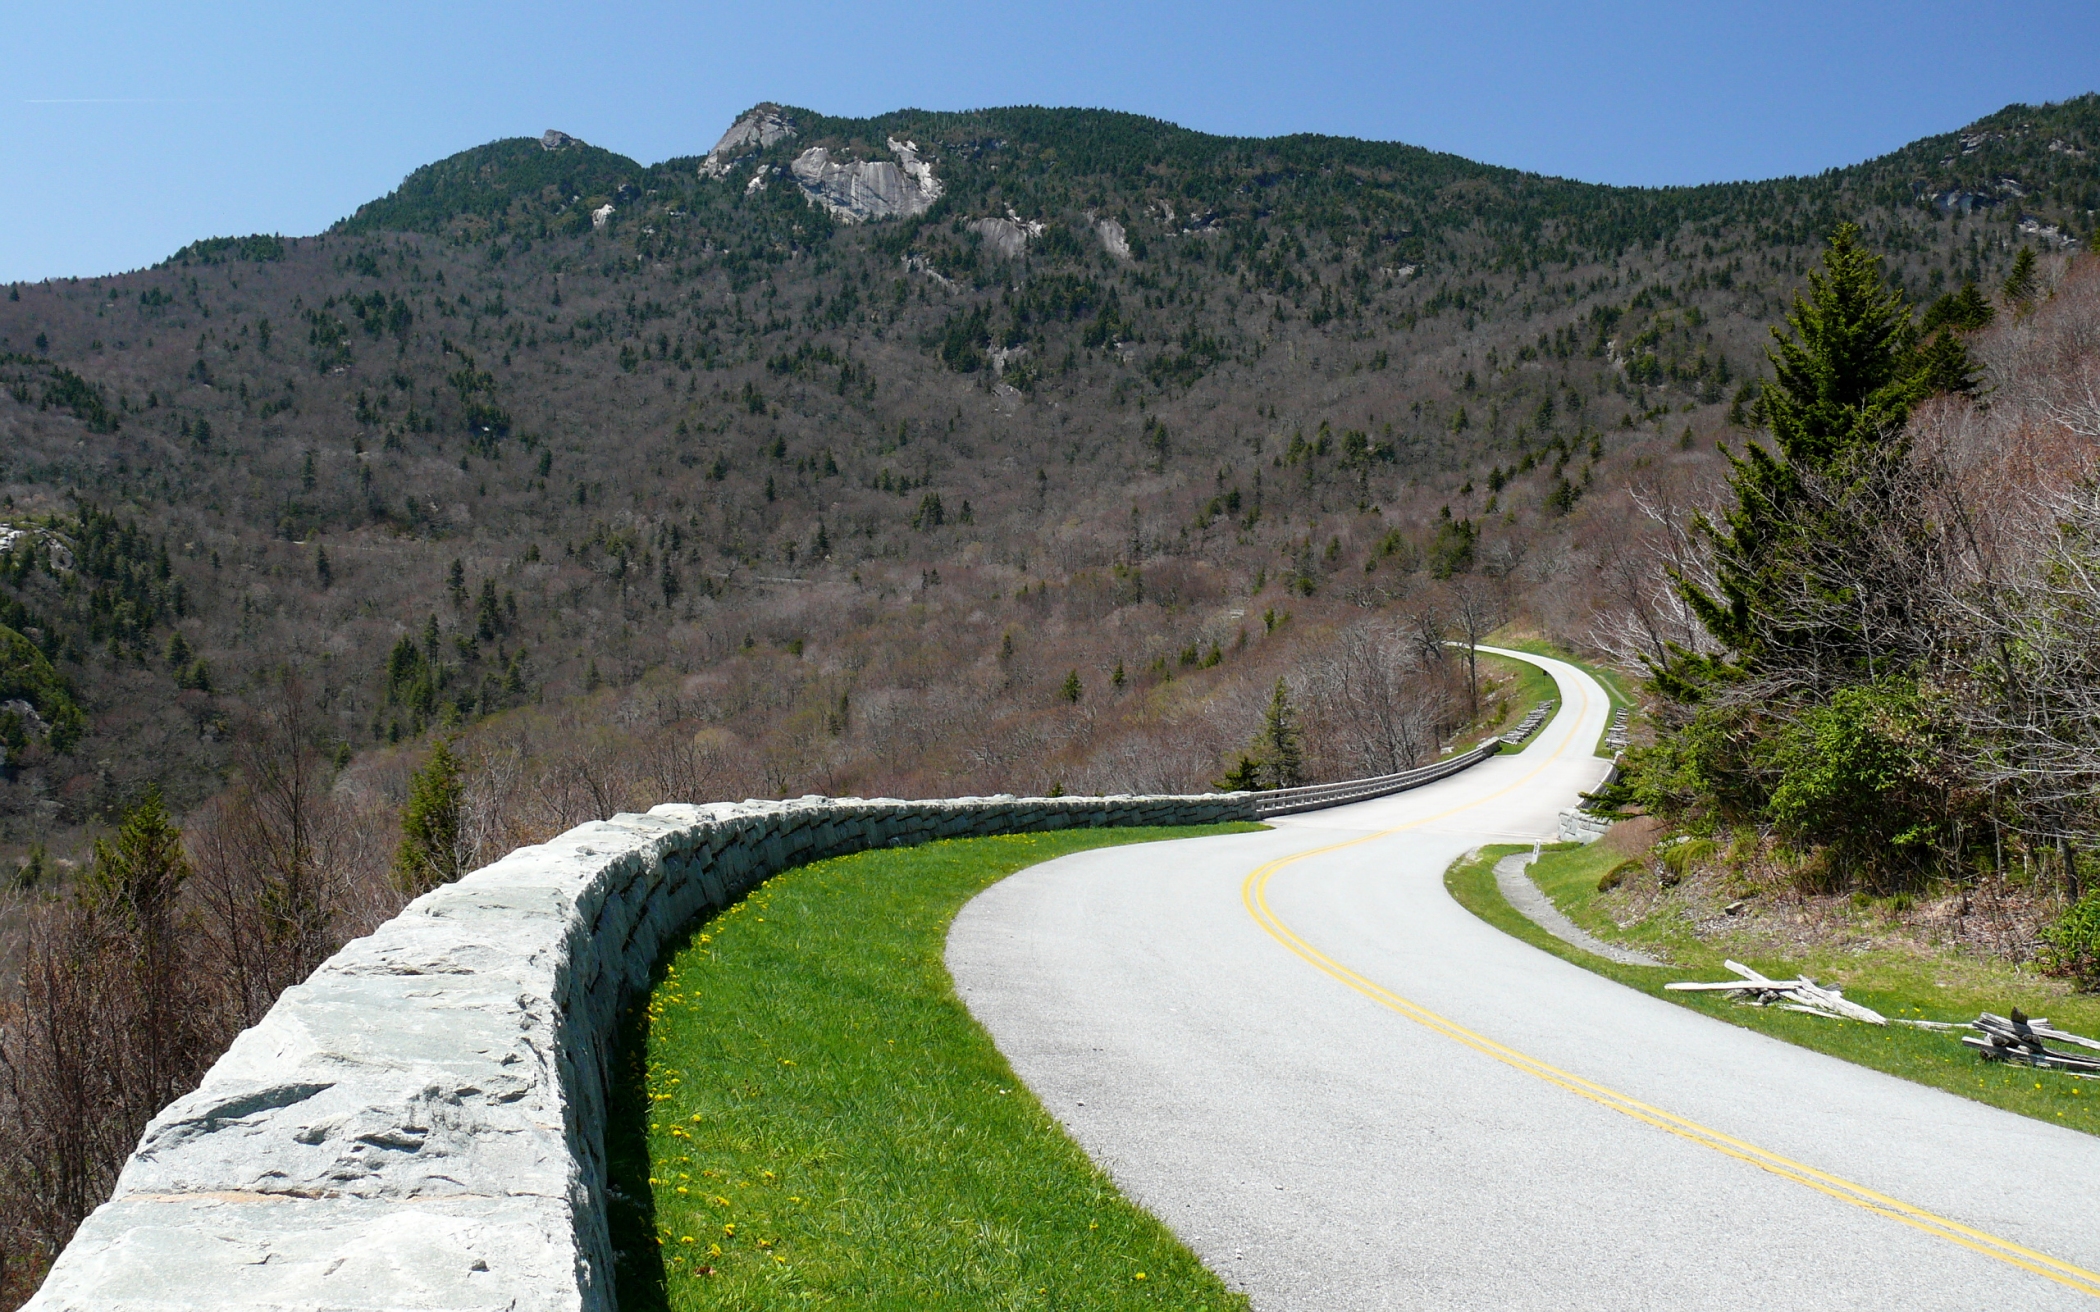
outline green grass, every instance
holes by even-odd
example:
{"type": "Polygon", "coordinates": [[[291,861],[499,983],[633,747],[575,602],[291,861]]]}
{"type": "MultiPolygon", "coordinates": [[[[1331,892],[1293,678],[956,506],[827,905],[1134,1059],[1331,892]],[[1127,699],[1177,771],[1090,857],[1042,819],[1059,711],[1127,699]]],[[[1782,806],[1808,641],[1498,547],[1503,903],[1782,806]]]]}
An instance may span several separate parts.
{"type": "Polygon", "coordinates": [[[2100,1133],[2100,1083],[2059,1073],[1983,1062],[1953,1034],[1891,1024],[1887,1028],[1741,1005],[1712,994],[1664,992],[1663,985],[1674,980],[1730,978],[1720,962],[1730,956],[1776,979],[1806,974],[1885,1015],[1965,1023],[1984,1010],[2005,1014],[2015,1005],[2079,1033],[2100,1033],[2100,1000],[2072,995],[2053,981],[2005,966],[1962,957],[1923,955],[1889,949],[1833,949],[1786,957],[1773,956],[1750,943],[1707,942],[1674,917],[1653,916],[1622,931],[1598,904],[1597,880],[1622,858],[1600,845],[1548,847],[1530,870],[1537,884],[1572,921],[1602,939],[1645,950],[1676,964],[1660,968],[1625,966],[1600,958],[1555,939],[1511,907],[1494,882],[1493,865],[1524,846],[1489,846],[1448,869],[1445,884],[1459,903],[1497,928],[1598,974],[1729,1023],[2017,1113],[2090,1133],[2100,1133]]]}
{"type": "MultiPolygon", "coordinates": [[[[1494,695],[1502,707],[1500,715],[1483,706],[1483,722],[1478,727],[1478,741],[1507,732],[1541,701],[1558,699],[1558,688],[1550,674],[1539,667],[1519,660],[1480,652],[1478,658],[1483,681],[1491,674],[1502,681],[1494,695]]],[[[1536,732],[1542,732],[1559,712],[1558,704],[1536,732]]]]}
{"type": "Polygon", "coordinates": [[[1258,829],[1235,825],[1201,828],[1097,829],[943,842],[832,859],[781,873],[667,953],[648,1004],[632,1014],[618,1066],[608,1138],[619,1305],[625,1311],[696,1308],[1227,1309],[1247,1306],[1157,1221],[1121,1195],[1022,1085],[955,994],[942,954],[953,915],[978,891],[1020,868],[1087,848],[1258,829]]]}

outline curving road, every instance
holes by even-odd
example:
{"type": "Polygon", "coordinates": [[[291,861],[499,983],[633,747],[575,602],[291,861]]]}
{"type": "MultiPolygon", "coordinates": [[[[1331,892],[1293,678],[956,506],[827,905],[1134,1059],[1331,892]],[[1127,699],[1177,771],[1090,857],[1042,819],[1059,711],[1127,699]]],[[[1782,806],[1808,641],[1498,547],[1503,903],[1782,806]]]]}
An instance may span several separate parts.
{"type": "Polygon", "coordinates": [[[1452,902],[1440,880],[1451,860],[1484,842],[1552,838],[1556,813],[1603,775],[1593,751],[1609,711],[1602,688],[1572,665],[1506,652],[1545,666],[1559,683],[1564,711],[1524,750],[1407,794],[1279,820],[1265,833],[1098,850],[1027,869],[984,892],[957,916],[947,948],[956,987],[1021,1076],[1092,1157],[1260,1309],[1511,1308],[2100,1308],[2100,1141],[1792,1047],[1626,989],[1500,933],[1452,902]]]}

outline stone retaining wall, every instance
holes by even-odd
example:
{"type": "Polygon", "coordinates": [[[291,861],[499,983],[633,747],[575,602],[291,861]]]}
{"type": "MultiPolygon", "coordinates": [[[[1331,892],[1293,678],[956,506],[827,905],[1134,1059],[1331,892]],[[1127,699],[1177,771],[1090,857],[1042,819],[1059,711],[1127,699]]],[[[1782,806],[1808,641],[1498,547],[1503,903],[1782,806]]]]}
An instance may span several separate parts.
{"type": "Polygon", "coordinates": [[[605,1214],[604,1102],[621,1006],[646,985],[663,945],[702,913],[728,905],[774,872],[824,857],[936,839],[1098,826],[1205,824],[1254,818],[1251,794],[1178,797],[871,801],[807,798],[794,802],[666,806],[581,826],[423,896],[373,934],[347,945],[234,1043],[197,1088],[154,1118],[108,1201],[82,1225],[29,1308],[39,1312],[129,1312],[425,1309],[604,1310],[614,1305],[605,1214]]]}

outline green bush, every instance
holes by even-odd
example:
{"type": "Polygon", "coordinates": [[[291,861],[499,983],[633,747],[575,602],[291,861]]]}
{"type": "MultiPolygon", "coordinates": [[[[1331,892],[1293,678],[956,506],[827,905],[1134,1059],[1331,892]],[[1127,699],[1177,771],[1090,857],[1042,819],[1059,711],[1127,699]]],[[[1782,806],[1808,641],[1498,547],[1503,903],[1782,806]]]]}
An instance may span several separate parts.
{"type": "Polygon", "coordinates": [[[2082,990],[2100,992],[2100,888],[2088,892],[2040,935],[2045,946],[2043,965],[2053,973],[2071,977],[2082,990]]]}
{"type": "Polygon", "coordinates": [[[1695,866],[1713,856],[1719,849],[1717,843],[1708,838],[1688,837],[1668,847],[1658,847],[1660,863],[1659,881],[1663,887],[1672,887],[1681,882],[1695,866]]]}
{"type": "Polygon", "coordinates": [[[1944,730],[1928,699],[1909,682],[1893,680],[1838,689],[1825,704],[1810,709],[1778,736],[1769,756],[1776,778],[1765,813],[1788,841],[1823,847],[1835,877],[1863,876],[1877,893],[1911,885],[1946,842],[1955,811],[1939,769],[1944,730]]]}

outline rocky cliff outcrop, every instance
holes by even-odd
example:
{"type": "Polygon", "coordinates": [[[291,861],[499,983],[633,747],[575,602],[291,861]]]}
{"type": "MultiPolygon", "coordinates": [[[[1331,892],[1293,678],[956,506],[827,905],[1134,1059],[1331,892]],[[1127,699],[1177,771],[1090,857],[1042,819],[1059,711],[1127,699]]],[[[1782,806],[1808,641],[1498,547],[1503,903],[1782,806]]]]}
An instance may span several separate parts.
{"type": "Polygon", "coordinates": [[[1117,259],[1127,261],[1132,259],[1132,250],[1129,244],[1126,231],[1121,223],[1113,219],[1101,219],[1095,222],[1096,231],[1107,251],[1117,259]]]}
{"type": "Polygon", "coordinates": [[[578,139],[558,130],[550,128],[544,132],[540,140],[541,149],[548,151],[557,151],[567,146],[585,144],[578,139]]]}
{"type": "Polygon", "coordinates": [[[790,170],[812,204],[821,205],[842,221],[852,223],[894,217],[909,217],[926,212],[942,194],[943,186],[935,176],[931,162],[920,159],[916,143],[889,139],[887,145],[896,160],[837,161],[824,147],[811,147],[796,158],[790,170]]]}
{"type": "Polygon", "coordinates": [[[764,102],[736,120],[709,152],[700,166],[700,174],[711,177],[723,177],[744,157],[769,147],[781,140],[796,136],[794,121],[777,105],[764,102]]]}
{"type": "Polygon", "coordinates": [[[979,236],[985,248],[1010,259],[1020,258],[1025,253],[1028,243],[1043,233],[1044,225],[1039,222],[1022,220],[1010,211],[1007,218],[989,217],[973,221],[968,227],[979,236]]]}

